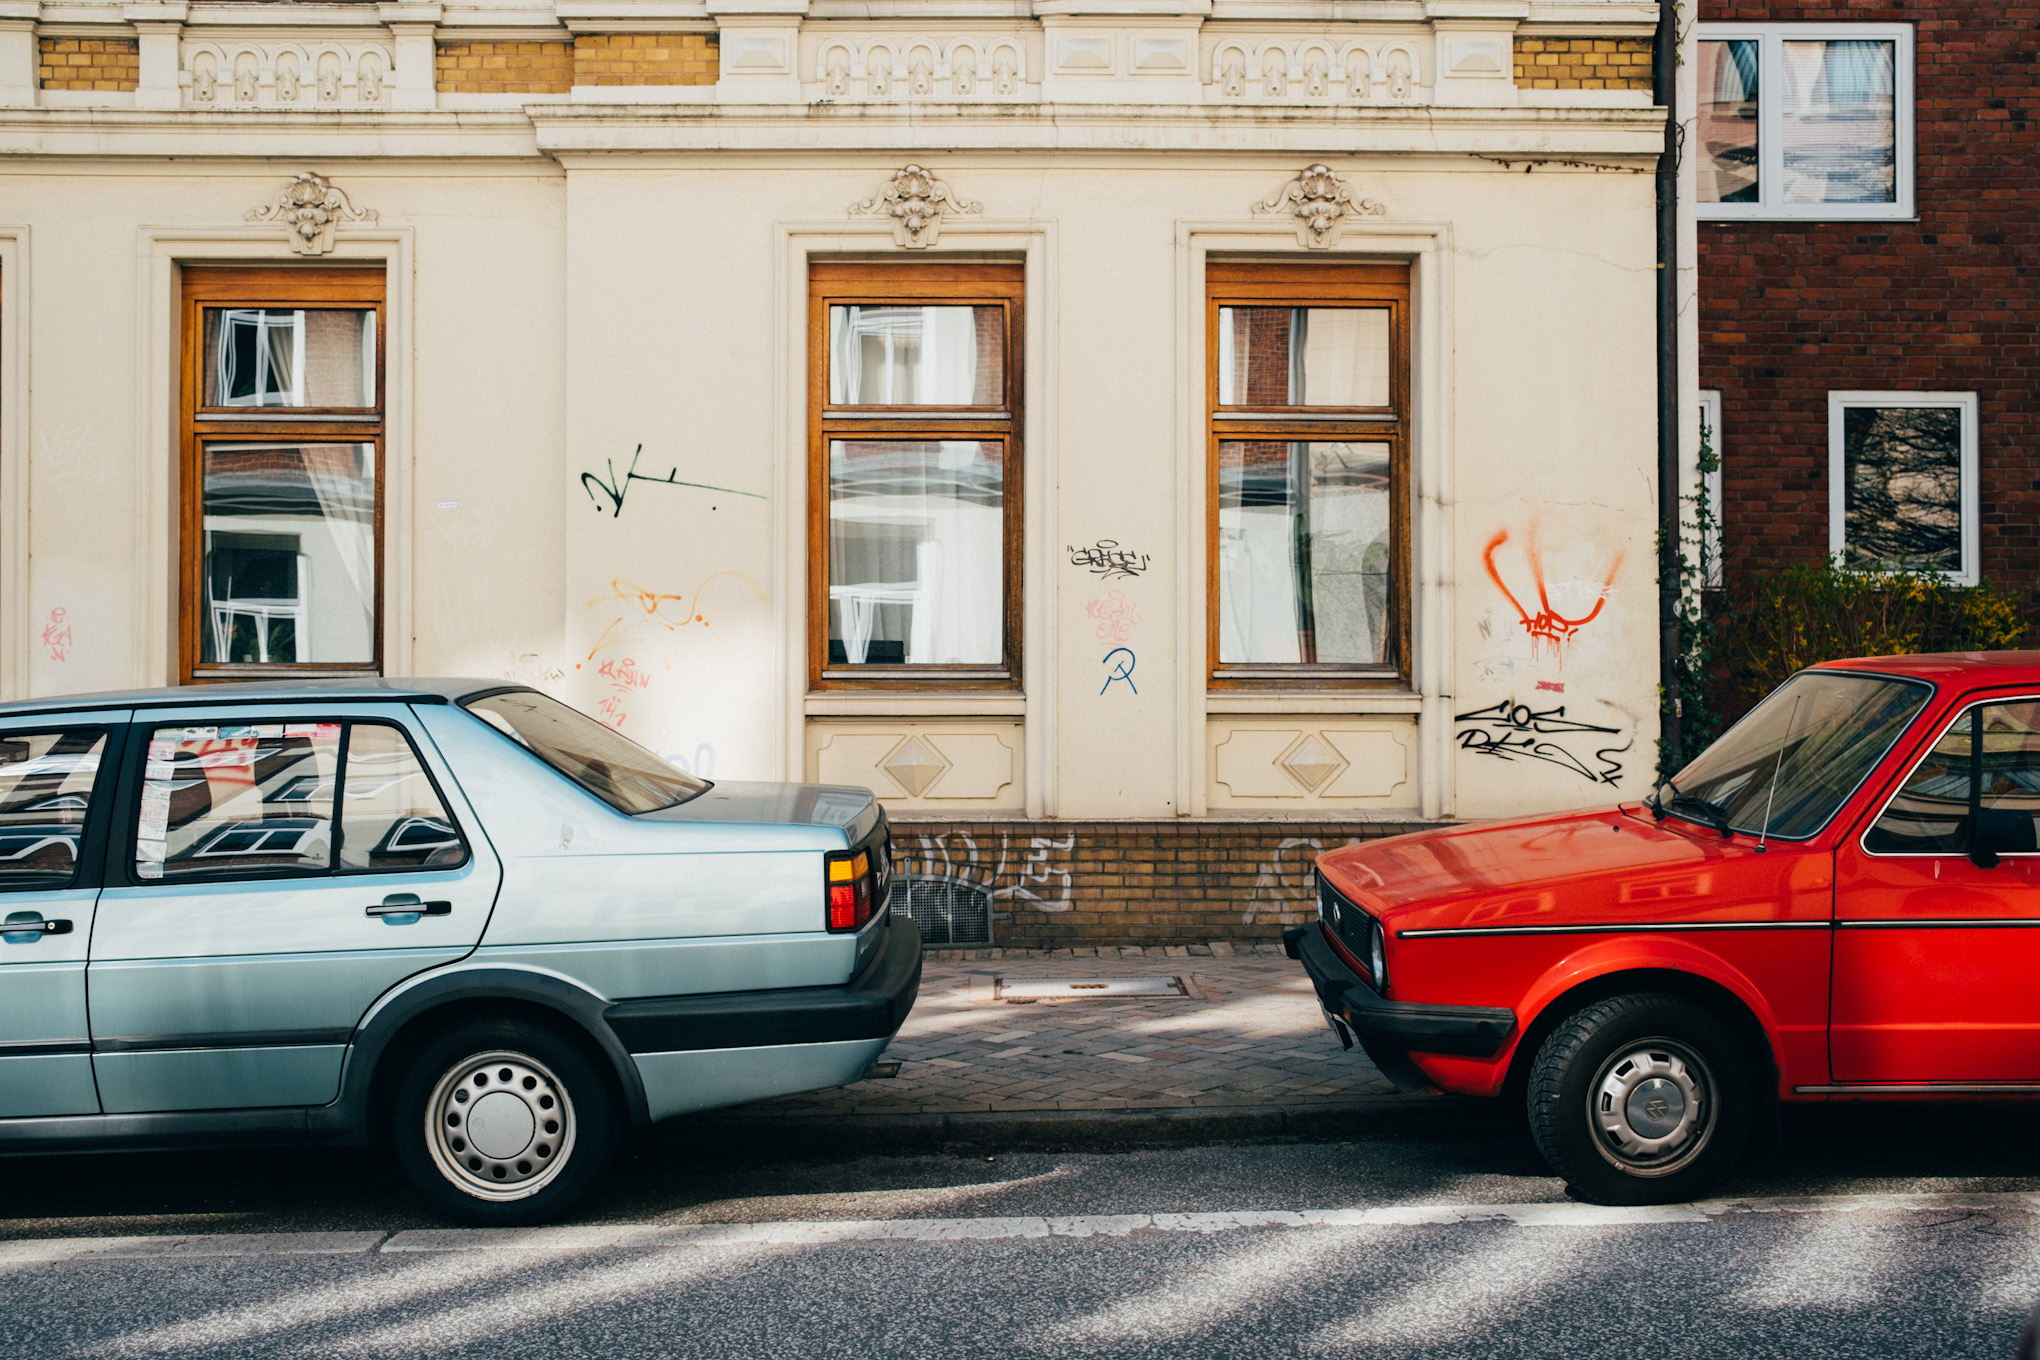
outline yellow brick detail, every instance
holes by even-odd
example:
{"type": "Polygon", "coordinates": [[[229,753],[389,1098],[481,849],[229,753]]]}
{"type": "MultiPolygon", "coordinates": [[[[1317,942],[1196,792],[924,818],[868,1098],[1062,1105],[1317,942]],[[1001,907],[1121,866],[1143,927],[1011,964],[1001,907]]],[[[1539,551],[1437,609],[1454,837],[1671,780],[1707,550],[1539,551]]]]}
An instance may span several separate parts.
{"type": "Polygon", "coordinates": [[[135,90],[139,82],[139,41],[131,38],[81,39],[77,38],[39,38],[38,84],[45,89],[115,92],[135,90]]]}
{"type": "Polygon", "coordinates": [[[436,88],[441,92],[491,94],[565,94],[574,82],[574,50],[572,42],[563,40],[555,42],[535,41],[507,42],[441,42],[435,54],[436,88]]]}
{"type": "Polygon", "coordinates": [[[1651,87],[1652,42],[1648,39],[1612,39],[1585,37],[1517,38],[1514,45],[1514,73],[1517,84],[1538,89],[1617,89],[1650,91],[1651,87]]]}
{"type": "Polygon", "coordinates": [[[719,49],[716,34],[671,33],[667,34],[593,34],[577,36],[574,43],[574,83],[578,85],[714,85],[719,78],[719,49]]]}

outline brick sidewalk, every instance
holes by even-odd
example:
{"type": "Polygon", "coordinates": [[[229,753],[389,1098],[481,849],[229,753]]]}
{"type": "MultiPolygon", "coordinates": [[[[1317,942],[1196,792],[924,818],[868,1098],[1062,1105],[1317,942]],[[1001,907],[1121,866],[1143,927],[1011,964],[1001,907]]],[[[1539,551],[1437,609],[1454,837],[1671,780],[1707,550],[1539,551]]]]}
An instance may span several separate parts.
{"type": "Polygon", "coordinates": [[[885,1057],[901,1064],[897,1077],[865,1079],[847,1087],[766,1101],[726,1113],[747,1120],[1043,1112],[1168,1111],[1331,1108],[1403,1100],[1357,1049],[1345,1053],[1324,1023],[1306,975],[1274,945],[1220,945],[1118,950],[949,952],[928,957],[918,1003],[885,1057]],[[1140,977],[1181,977],[1192,994],[1187,998],[1135,998],[1018,1002],[993,1000],[993,979],[1140,977]]]}

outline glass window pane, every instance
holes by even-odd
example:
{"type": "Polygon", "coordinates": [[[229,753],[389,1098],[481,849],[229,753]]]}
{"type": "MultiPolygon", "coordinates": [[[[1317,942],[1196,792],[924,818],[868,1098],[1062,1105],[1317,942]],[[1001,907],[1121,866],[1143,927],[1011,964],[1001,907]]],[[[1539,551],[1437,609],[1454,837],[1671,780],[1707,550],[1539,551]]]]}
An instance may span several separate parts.
{"type": "Polygon", "coordinates": [[[2040,703],[2020,702],[1982,706],[1965,715],[1937,742],[1866,837],[1865,848],[1878,853],[1967,854],[1972,844],[1972,793],[1978,818],[2000,848],[2031,854],[2040,844],[2040,703]],[[1978,720],[1982,726],[1980,753],[1972,750],[1978,720]],[[1972,770],[1981,778],[1973,784],[1972,770]]]}
{"type": "Polygon", "coordinates": [[[835,440],[830,442],[829,647],[830,665],[1000,664],[1003,659],[1004,444],[996,440],[835,440]]]}
{"type": "Polygon", "coordinates": [[[1896,680],[1805,670],[1781,685],[1674,778],[1676,793],[1713,803],[1736,830],[1790,839],[1814,836],[1866,777],[1932,696],[1927,686],[1896,680]]]}
{"type": "Polygon", "coordinates": [[[396,728],[379,724],[352,724],[348,735],[342,803],[340,868],[370,870],[454,867],[466,861],[466,848],[448,812],[405,735],[396,728]]]}
{"type": "Polygon", "coordinates": [[[212,444],[204,449],[201,660],[210,663],[367,663],[375,656],[375,445],[366,443],[212,444]]]}
{"type": "Polygon", "coordinates": [[[193,725],[155,728],[148,746],[134,860],[138,877],[151,880],[286,871],[319,871],[331,868],[333,797],[341,728],[339,723],[301,723],[193,725]]]}
{"type": "Polygon", "coordinates": [[[1698,130],[1702,154],[1697,167],[1697,199],[1701,202],[1757,202],[1759,198],[1758,131],[1759,95],[1759,43],[1754,40],[1698,42],[1698,130]]]}
{"type": "Polygon", "coordinates": [[[1267,408],[1271,406],[1384,407],[1390,403],[1390,310],[1383,308],[1221,307],[1220,311],[1219,405],[1267,408]]]}
{"type": "Polygon", "coordinates": [[[1937,741],[1865,838],[1865,848],[1875,853],[1960,853],[1964,851],[1970,786],[1971,715],[1966,715],[1937,741]]]}
{"type": "Polygon", "coordinates": [[[1388,657],[1391,536],[1391,448],[1387,443],[1251,441],[1222,441],[1219,448],[1220,661],[1225,664],[1380,664],[1388,657]]]}
{"type": "Polygon", "coordinates": [[[102,731],[74,731],[57,733],[11,733],[0,737],[0,889],[57,887],[69,882],[74,875],[84,821],[106,739],[102,731]]]}
{"type": "Polygon", "coordinates": [[[1784,41],[1777,90],[1781,113],[1783,172],[1780,201],[1796,203],[1888,203],[1896,201],[1894,94],[1895,43],[1888,41],[1784,41]]]}
{"type": "Polygon", "coordinates": [[[1849,562],[1907,566],[1956,572],[1962,569],[1961,494],[1962,410],[1948,407],[1848,407],[1843,409],[1845,545],[1849,562]]]}
{"type": "Polygon", "coordinates": [[[276,309],[205,308],[204,316],[206,407],[373,408],[376,404],[376,315],[373,309],[276,309]]]}
{"type": "Polygon", "coordinates": [[[606,725],[538,692],[518,690],[493,693],[463,701],[470,712],[594,795],[632,816],[676,805],[710,788],[708,782],[689,776],[606,725]]]}
{"type": "Polygon", "coordinates": [[[830,307],[830,404],[839,405],[1003,406],[1004,401],[1003,308],[990,306],[836,305],[830,307]]]}

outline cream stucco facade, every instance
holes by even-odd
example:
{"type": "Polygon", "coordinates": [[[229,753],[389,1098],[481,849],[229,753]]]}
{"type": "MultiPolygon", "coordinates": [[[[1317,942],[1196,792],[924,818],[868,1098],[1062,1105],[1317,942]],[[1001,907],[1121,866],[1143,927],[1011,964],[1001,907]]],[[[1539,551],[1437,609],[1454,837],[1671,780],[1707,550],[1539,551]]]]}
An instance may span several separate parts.
{"type": "Polygon", "coordinates": [[[867,783],[904,819],[1280,819],[1326,823],[1494,816],[1641,795],[1657,740],[1653,167],[1663,129],[1646,88],[1541,88],[1515,74],[1521,43],[1542,35],[1647,40],[1657,6],[1608,0],[795,0],[505,0],[501,4],[107,4],[0,0],[0,686],[8,697],[172,682],[178,666],[178,271],[194,264],[375,262],[387,276],[383,648],[388,673],[497,675],[539,684],[705,775],[867,783]],[[843,257],[1008,260],[1025,266],[1021,674],[1011,690],[808,691],[808,265],[843,257]],[[1405,262],[1411,271],[1408,685],[1213,691],[1207,676],[1206,264],[1211,260],[1405,262]],[[434,55],[457,43],[567,43],[577,34],[713,34],[719,75],[712,83],[586,84],[549,92],[440,89],[434,55]],[[127,89],[53,89],[39,75],[59,38],[132,41],[139,73],[127,89]],[[345,191],[326,253],[302,254],[277,222],[251,219],[303,171],[345,191]],[[886,214],[883,194],[914,163],[951,190],[922,234],[886,214]],[[1349,194],[1320,235],[1282,194],[1320,163],[1349,194]],[[1071,552],[1107,540],[1143,557],[1145,570],[1106,581],[1071,552]]]}

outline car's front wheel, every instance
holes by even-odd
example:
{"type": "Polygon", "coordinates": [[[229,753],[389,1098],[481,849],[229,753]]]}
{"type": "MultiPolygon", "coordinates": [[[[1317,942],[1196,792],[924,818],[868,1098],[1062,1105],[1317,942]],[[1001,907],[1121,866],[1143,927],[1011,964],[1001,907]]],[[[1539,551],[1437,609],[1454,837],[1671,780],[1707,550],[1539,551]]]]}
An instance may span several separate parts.
{"type": "Polygon", "coordinates": [[[398,1089],[394,1112],[395,1151],[414,1184],[439,1210],[463,1222],[486,1225],[518,1225],[544,1221],[564,1211],[590,1191],[606,1171],[615,1151],[619,1121],[611,1088],[582,1050],[552,1029],[507,1019],[465,1023],[428,1043],[414,1058],[398,1089]]]}
{"type": "Polygon", "coordinates": [[[1540,1151],[1573,1191],[1589,1201],[1613,1204],[1671,1204],[1695,1197],[1737,1161],[1748,1138],[1755,1097],[1749,1064],[1730,1030],[1708,1010],[1681,996],[1633,993],[1593,1003],[1569,1018],[1547,1037],[1534,1058],[1528,1088],[1529,1122],[1540,1151]]]}

